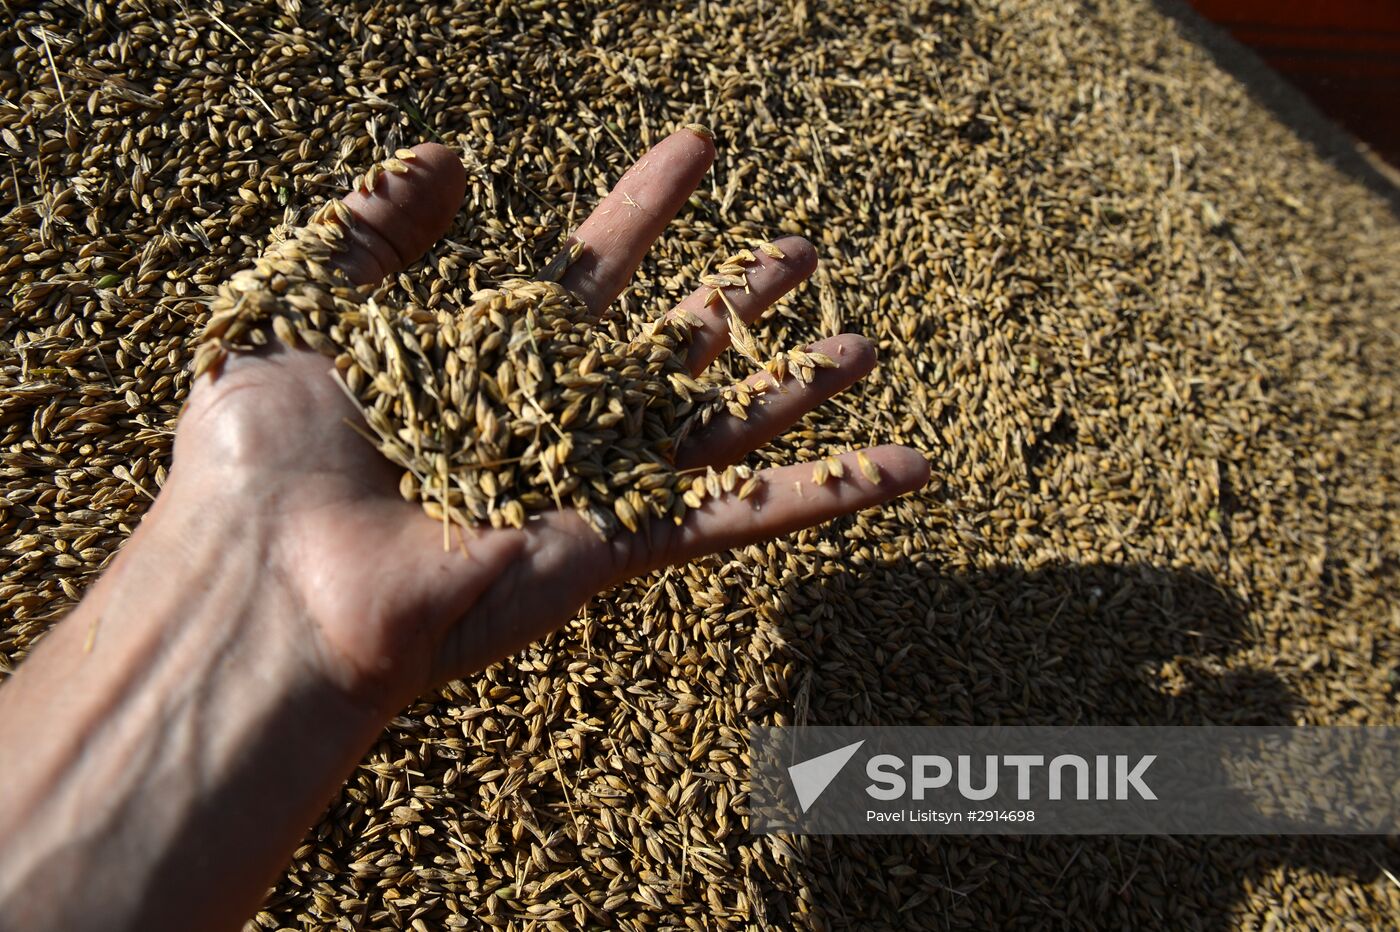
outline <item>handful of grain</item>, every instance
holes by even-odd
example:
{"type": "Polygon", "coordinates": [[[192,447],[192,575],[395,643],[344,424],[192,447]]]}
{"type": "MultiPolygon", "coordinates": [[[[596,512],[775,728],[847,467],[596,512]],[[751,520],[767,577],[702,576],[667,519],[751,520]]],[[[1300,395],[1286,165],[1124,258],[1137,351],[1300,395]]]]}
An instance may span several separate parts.
{"type": "MultiPolygon", "coordinates": [[[[331,262],[354,215],[339,201],[330,203],[219,289],[195,364],[196,375],[217,366],[230,351],[253,351],[274,337],[291,348],[309,348],[334,358],[336,374],[362,413],[379,451],[405,470],[399,489],[406,499],[420,501],[431,518],[463,525],[524,526],[528,513],[571,506],[604,538],[623,528],[636,532],[648,518],[668,518],[678,524],[709,495],[755,492],[759,480],[742,466],[721,473],[677,470],[673,462],[684,439],[719,412],[744,418],[746,408],[788,373],[809,382],[816,367],[835,365],[820,353],[779,356],[768,364],[769,380],[724,387],[692,378],[685,363],[692,330],[702,321],[683,311],[657,318],[630,335],[621,317],[593,311],[564,287],[550,280],[515,280],[472,296],[470,306],[452,310],[390,310],[364,297],[331,262]]],[[[745,267],[757,260],[745,249],[703,280],[713,289],[710,300],[728,302],[723,289],[747,287],[745,267]]],[[[735,348],[757,362],[757,346],[731,306],[728,319],[735,348]]],[[[379,171],[401,171],[411,151],[370,169],[361,183],[370,191],[379,171]]],[[[557,278],[578,255],[576,246],[549,265],[543,278],[557,278]]]]}

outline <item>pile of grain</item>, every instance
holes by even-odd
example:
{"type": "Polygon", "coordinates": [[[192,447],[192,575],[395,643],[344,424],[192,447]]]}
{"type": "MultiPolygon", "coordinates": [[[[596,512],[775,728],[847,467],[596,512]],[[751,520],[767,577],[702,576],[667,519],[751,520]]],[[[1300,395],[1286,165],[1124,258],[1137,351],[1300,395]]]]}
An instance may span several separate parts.
{"type": "Polygon", "coordinates": [[[824,267],[761,328],[772,346],[858,329],[880,343],[880,371],[749,462],[813,460],[856,444],[897,440],[928,450],[939,484],[881,511],[649,577],[597,600],[560,635],[404,711],[310,835],[256,921],[259,927],[962,928],[1074,923],[1158,928],[1386,925],[1400,907],[1400,859],[1384,842],[1246,839],[766,839],[745,834],[745,727],[754,722],[1005,723],[1396,722],[1398,605],[1400,225],[1385,201],[1320,157],[1147,0],[905,3],[470,3],[91,3],[24,8],[0,29],[0,148],[0,470],[2,661],[8,667],[66,609],[134,525],[161,481],[208,293],[367,165],[425,137],[461,147],[471,167],[467,206],[444,242],[377,296],[384,306],[436,309],[544,267],[599,193],[668,128],[698,119],[717,130],[718,163],[622,303],[647,315],[744,242],[801,232],[818,244],[824,267]]]}
{"type": "MultiPolygon", "coordinates": [[[[687,436],[721,412],[748,419],[748,407],[772,398],[788,373],[809,385],[817,368],[834,368],[837,362],[821,352],[796,350],[770,359],[760,380],[726,384],[691,377],[687,361],[693,333],[703,320],[682,307],[643,321],[595,311],[556,281],[584,249],[581,243],[570,244],[546,267],[547,279],[514,279],[432,311],[419,307],[385,308],[352,284],[333,262],[356,220],[346,204],[333,198],[317,209],[309,223],[281,235],[250,268],[239,271],[214,294],[193,367],[194,378],[207,371],[216,379],[231,353],[252,352],[277,340],[292,350],[318,351],[334,360],[333,374],[364,417],[365,433],[388,459],[402,468],[401,493],[443,524],[524,527],[529,513],[573,507],[604,540],[654,519],[684,524],[688,511],[727,491],[748,499],[765,481],[748,466],[683,470],[674,463],[687,436]]],[[[748,271],[758,258],[746,248],[703,277],[709,303],[726,305],[733,344],[752,362],[758,362],[756,345],[726,291],[749,290],[748,271]]],[[[415,151],[405,148],[372,167],[351,186],[370,193],[380,171],[406,173],[415,151]]],[[[833,458],[816,464],[818,485],[844,468],[833,458]]],[[[859,461],[873,483],[881,481],[877,469],[859,452],[859,461]]],[[[775,258],[784,257],[780,247],[765,243],[760,248],[775,258]]]]}

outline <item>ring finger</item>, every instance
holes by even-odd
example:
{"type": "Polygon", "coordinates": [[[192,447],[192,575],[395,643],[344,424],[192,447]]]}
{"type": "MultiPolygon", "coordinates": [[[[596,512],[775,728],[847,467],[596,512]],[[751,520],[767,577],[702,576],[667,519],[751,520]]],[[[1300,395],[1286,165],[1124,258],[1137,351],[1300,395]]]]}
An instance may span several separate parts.
{"type": "Polygon", "coordinates": [[[678,468],[685,469],[703,466],[721,467],[734,463],[788,429],[809,411],[847,388],[872,371],[876,361],[875,347],[870,340],[860,335],[848,333],[825,339],[805,348],[802,352],[820,354],[835,364],[830,367],[815,366],[811,381],[804,382],[791,372],[775,386],[773,376],[766,371],[755,373],[742,383],[757,392],[753,403],[746,409],[744,418],[728,414],[721,415],[686,441],[678,459],[678,468]]]}

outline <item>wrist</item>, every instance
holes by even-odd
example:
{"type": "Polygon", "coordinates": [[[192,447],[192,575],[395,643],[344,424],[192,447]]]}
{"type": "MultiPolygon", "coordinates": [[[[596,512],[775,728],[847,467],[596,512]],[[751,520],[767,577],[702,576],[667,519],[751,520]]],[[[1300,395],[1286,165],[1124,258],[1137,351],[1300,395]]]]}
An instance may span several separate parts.
{"type": "Polygon", "coordinates": [[[378,728],[395,710],[376,708],[335,674],[339,661],[323,641],[316,618],[317,598],[302,579],[288,539],[295,524],[273,490],[235,479],[225,484],[222,477],[192,477],[176,470],[121,558],[130,562],[118,569],[114,598],[151,600],[164,597],[165,605],[152,605],[137,624],[151,629],[150,634],[164,642],[186,644],[191,655],[213,652],[220,666],[259,685],[268,706],[285,705],[294,698],[312,699],[348,722],[370,716],[378,728]]]}
{"type": "Polygon", "coordinates": [[[130,545],[134,575],[147,579],[159,577],[159,586],[166,591],[209,594],[203,612],[164,618],[165,623],[199,625],[206,614],[212,629],[195,632],[199,639],[226,639],[247,668],[268,679],[271,693],[323,694],[359,717],[367,715],[382,726],[411,695],[396,682],[369,675],[324,634],[328,617],[349,618],[370,612],[368,606],[343,604],[326,574],[339,571],[305,542],[304,525],[310,520],[294,500],[254,470],[238,467],[216,470],[203,463],[195,471],[176,468],[130,545]]]}
{"type": "Polygon", "coordinates": [[[55,629],[0,694],[0,746],[29,748],[0,813],[0,834],[10,841],[0,874],[0,911],[19,909],[31,928],[82,928],[82,917],[64,915],[63,877],[89,876],[110,908],[104,920],[114,927],[177,928],[179,917],[223,905],[232,914],[249,915],[285,856],[383,726],[382,718],[353,701],[320,675],[304,611],[269,559],[276,545],[257,509],[237,515],[172,477],[155,508],[78,610],[55,629]],[[195,876],[174,892],[157,873],[134,873],[136,847],[161,851],[163,863],[183,863],[195,876]],[[49,832],[54,824],[75,826],[66,838],[49,832]]]}

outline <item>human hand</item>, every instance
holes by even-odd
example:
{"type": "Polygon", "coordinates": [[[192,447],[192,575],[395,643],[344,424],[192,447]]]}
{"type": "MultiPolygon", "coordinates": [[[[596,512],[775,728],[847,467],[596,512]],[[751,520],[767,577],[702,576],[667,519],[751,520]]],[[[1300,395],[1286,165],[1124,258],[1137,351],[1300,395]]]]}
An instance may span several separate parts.
{"type": "MultiPolygon", "coordinates": [[[[173,467],[148,515],[76,609],[50,632],[0,693],[0,751],[23,749],[1,806],[0,909],[26,929],[182,928],[197,911],[211,928],[235,928],[254,908],[305,827],[392,715],[423,691],[506,656],[563,623],[593,592],[656,567],[775,535],[880,502],[923,485],[929,470],[918,452],[893,446],[868,451],[864,469],[847,453],[843,479],[814,484],[811,464],[767,470],[760,493],[709,497],[677,526],[666,520],[604,540],[574,510],[536,513],[520,528],[468,528],[445,550],[442,526],[399,494],[400,470],[357,431],[361,417],[323,355],[274,346],[225,358],[216,378],[197,376],[176,433],[173,467]]],[[[562,283],[595,309],[607,306],[625,286],[647,248],[688,197],[714,156],[709,138],[683,129],[648,153],[573,236],[584,252],[562,283]]],[[[404,173],[381,173],[370,194],[352,193],[343,202],[355,215],[337,262],[352,281],[370,283],[418,258],[448,226],[464,191],[463,169],[448,149],[423,144],[404,173]]],[[[719,416],[688,436],[678,454],[680,468],[733,463],[874,367],[872,346],[847,334],[817,344],[837,365],[763,394],[744,419],[719,416]]],[[[739,315],[750,320],[813,271],[812,246],[790,237],[746,271],[750,288],[729,293],[739,315]]],[[[708,287],[681,303],[704,323],[692,332],[685,361],[697,372],[722,352],[729,339],[725,319],[706,306],[708,287]]]]}
{"type": "MultiPolygon", "coordinates": [[[[538,514],[522,529],[475,528],[444,549],[443,528],[398,494],[399,471],[349,425],[361,417],[331,376],[331,363],[321,355],[279,347],[231,357],[217,378],[198,378],[177,431],[174,464],[165,493],[265,530],[269,585],[283,586],[303,611],[296,621],[309,673],[388,713],[422,691],[500,659],[561,625],[595,592],[658,567],[782,534],[884,501],[924,485],[929,471],[921,455],[905,447],[881,447],[865,453],[880,475],[874,483],[847,453],[842,480],[813,485],[810,464],[767,470],[763,493],[741,501],[734,495],[708,500],[678,527],[666,520],[604,541],[572,510],[538,514]]],[[[688,198],[714,158],[710,139],[685,129],[665,139],[632,168],[572,237],[584,250],[561,282],[595,310],[608,306],[623,290],[648,249],[688,198]]],[[[356,283],[369,284],[414,262],[450,224],[464,192],[464,170],[449,149],[425,143],[405,174],[380,174],[370,195],[357,190],[343,200],[356,216],[337,264],[356,283]]],[[[865,338],[847,333],[814,345],[838,363],[806,384],[790,379],[746,418],[719,417],[688,439],[678,458],[681,468],[734,463],[874,368],[874,348],[865,338]]],[[[761,255],[749,276],[751,290],[731,295],[739,315],[749,322],[812,273],[817,260],[810,244],[795,236],[776,243],[784,258],[761,255]]],[[[725,318],[707,305],[703,288],[679,304],[705,321],[691,344],[689,363],[697,374],[718,356],[730,342],[725,318]]]]}

